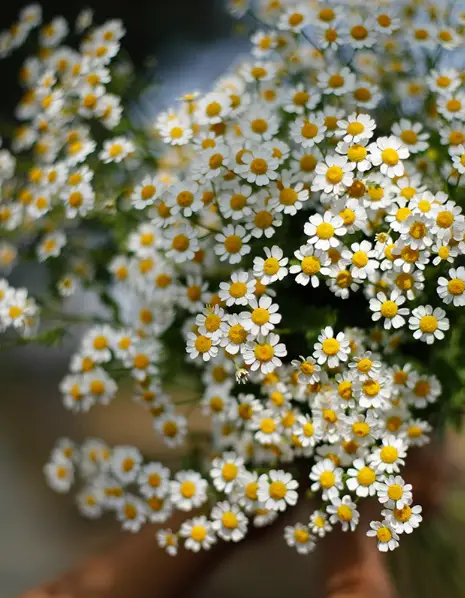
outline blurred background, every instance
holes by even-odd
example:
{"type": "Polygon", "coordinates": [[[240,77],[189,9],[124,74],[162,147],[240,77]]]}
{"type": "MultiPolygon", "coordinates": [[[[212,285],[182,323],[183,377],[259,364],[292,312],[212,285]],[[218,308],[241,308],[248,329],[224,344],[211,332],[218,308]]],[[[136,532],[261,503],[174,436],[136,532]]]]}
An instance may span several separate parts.
{"type": "MultiPolygon", "coordinates": [[[[60,349],[24,348],[0,352],[0,598],[8,598],[65,570],[82,557],[103,549],[121,538],[118,524],[108,520],[90,522],[79,517],[71,497],[58,496],[46,487],[41,470],[57,437],[69,437],[77,441],[90,437],[100,437],[112,444],[135,443],[152,458],[164,458],[163,448],[156,443],[149,418],[122,393],[109,409],[95,408],[87,415],[74,417],[62,408],[57,385],[66,372],[73,347],[72,337],[60,349]]],[[[247,40],[228,17],[221,0],[185,0],[157,1],[99,0],[89,5],[95,12],[95,21],[99,24],[109,18],[122,18],[127,30],[123,45],[138,70],[156,78],[161,85],[146,93],[139,106],[132,107],[142,118],[150,118],[184,92],[206,89],[247,47],[247,40]],[[156,58],[156,67],[146,65],[147,54],[156,58]]],[[[393,567],[404,596],[440,597],[465,596],[462,571],[465,564],[465,476],[465,442],[452,436],[448,441],[455,479],[446,493],[443,513],[434,522],[434,528],[402,544],[393,567]]],[[[301,557],[286,547],[278,530],[276,537],[268,538],[263,545],[242,548],[214,574],[197,595],[206,598],[222,597],[269,598],[285,593],[297,595],[310,594],[316,598],[321,595],[312,576],[313,557],[301,557]]],[[[20,64],[19,55],[0,63],[3,90],[0,96],[0,115],[8,119],[19,97],[16,74],[20,64]]],[[[45,20],[61,13],[72,22],[84,5],[79,1],[47,1],[42,3],[45,20]]],[[[33,269],[16,272],[12,283],[40,289],[41,271],[33,269]]],[[[25,2],[1,3],[0,30],[9,26],[25,2]]],[[[71,299],[70,312],[78,312],[92,307],[92,297],[81,295],[71,299]]],[[[190,417],[200,420],[194,411],[190,417]]]]}

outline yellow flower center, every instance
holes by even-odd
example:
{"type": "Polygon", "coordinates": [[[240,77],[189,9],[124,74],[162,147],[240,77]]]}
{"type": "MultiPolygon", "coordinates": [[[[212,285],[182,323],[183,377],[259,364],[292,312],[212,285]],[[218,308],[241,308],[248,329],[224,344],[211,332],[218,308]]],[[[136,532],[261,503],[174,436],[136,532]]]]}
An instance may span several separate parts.
{"type": "Polygon", "coordinates": [[[357,251],[353,254],[352,259],[352,264],[357,267],[361,268],[367,265],[368,261],[368,257],[366,253],[362,251],[357,251]]]}
{"type": "Polygon", "coordinates": [[[259,344],[255,347],[254,352],[256,359],[261,362],[268,362],[273,358],[274,354],[274,349],[268,342],[263,344],[259,344]]]}
{"type": "Polygon", "coordinates": [[[457,296],[463,294],[465,290],[465,282],[462,280],[458,278],[454,278],[449,281],[447,286],[448,290],[449,293],[455,296],[457,296]]]}
{"type": "Polygon", "coordinates": [[[294,205],[298,199],[298,194],[294,189],[290,188],[283,188],[280,192],[280,203],[287,206],[294,205]]]}
{"type": "Polygon", "coordinates": [[[365,126],[360,122],[359,121],[356,121],[349,123],[346,130],[348,134],[353,136],[360,135],[365,130],[365,126]]]}
{"type": "Polygon", "coordinates": [[[216,314],[209,314],[205,319],[205,324],[204,322],[205,327],[208,332],[213,332],[217,331],[220,326],[221,322],[221,318],[216,314]]]}
{"type": "Polygon", "coordinates": [[[320,474],[319,481],[322,488],[327,489],[328,489],[334,486],[336,480],[335,475],[332,471],[325,471],[320,474]]]}
{"type": "Polygon", "coordinates": [[[366,437],[370,432],[370,428],[368,424],[365,422],[357,422],[352,425],[352,431],[354,435],[360,438],[366,437]]]}
{"type": "Polygon", "coordinates": [[[194,197],[192,193],[186,190],[185,191],[181,191],[177,196],[176,200],[178,205],[183,208],[188,207],[193,203],[194,199],[194,197]]]}
{"type": "Polygon", "coordinates": [[[379,394],[381,388],[379,383],[375,380],[371,379],[367,380],[363,383],[363,393],[370,397],[373,397],[379,394]]]}
{"type": "Polygon", "coordinates": [[[182,234],[179,234],[174,237],[172,241],[172,248],[178,251],[182,252],[187,250],[190,244],[189,239],[186,235],[182,234]]]}
{"type": "Polygon", "coordinates": [[[209,167],[213,170],[220,168],[223,164],[223,155],[219,153],[214,153],[209,159],[209,167]]]}
{"type": "Polygon", "coordinates": [[[270,497],[276,500],[280,500],[284,498],[286,496],[287,490],[286,485],[281,481],[274,481],[270,484],[269,489],[269,491],[270,497]]]}
{"type": "Polygon", "coordinates": [[[411,236],[415,239],[420,239],[425,237],[427,233],[427,229],[425,224],[421,222],[414,222],[410,227],[409,232],[411,236]]]}
{"type": "Polygon", "coordinates": [[[446,104],[446,107],[449,112],[456,112],[460,111],[462,107],[462,104],[459,99],[453,98],[449,100],[448,100],[446,104]]]}
{"type": "Polygon", "coordinates": [[[230,206],[232,210],[238,211],[242,209],[246,206],[247,202],[247,198],[244,195],[240,194],[235,194],[231,196],[230,202],[230,206]]]}
{"type": "Polygon", "coordinates": [[[366,487],[371,485],[375,482],[376,478],[376,474],[371,468],[367,467],[362,467],[359,471],[357,475],[357,480],[359,484],[366,487]]]}
{"type": "Polygon", "coordinates": [[[385,543],[389,542],[391,540],[392,536],[392,534],[388,527],[382,526],[384,527],[380,527],[377,531],[377,537],[380,542],[385,543]]]}
{"type": "Polygon", "coordinates": [[[234,344],[242,344],[246,341],[247,337],[247,331],[243,327],[243,326],[239,324],[234,324],[236,325],[231,326],[228,332],[228,337],[230,341],[234,344]]]}
{"type": "Polygon", "coordinates": [[[222,468],[222,476],[225,481],[229,482],[235,479],[236,479],[239,470],[237,465],[233,463],[225,463],[222,468]]]}
{"type": "Polygon", "coordinates": [[[298,529],[294,531],[294,537],[297,543],[302,544],[306,544],[304,543],[308,542],[310,536],[309,532],[303,529],[298,529]]]}
{"type": "Polygon", "coordinates": [[[270,316],[269,312],[267,309],[261,308],[257,308],[253,310],[251,317],[252,320],[256,325],[261,326],[269,322],[270,316]]]}
{"type": "Polygon", "coordinates": [[[204,526],[199,525],[197,525],[192,527],[191,532],[191,538],[197,542],[201,542],[205,539],[207,535],[207,531],[204,526]]]}
{"type": "Polygon", "coordinates": [[[354,39],[359,41],[362,40],[366,39],[368,35],[368,32],[366,28],[362,25],[357,25],[351,28],[351,34],[354,39]]]}
{"type": "Polygon", "coordinates": [[[185,498],[192,498],[195,494],[196,489],[195,484],[191,481],[185,481],[181,483],[180,487],[180,491],[181,495],[185,498]]]}
{"type": "Polygon", "coordinates": [[[211,349],[212,343],[211,339],[209,337],[202,335],[198,335],[195,341],[195,347],[199,353],[206,353],[211,349]]]}
{"type": "Polygon", "coordinates": [[[228,529],[233,529],[237,528],[238,524],[238,521],[236,515],[232,512],[231,511],[223,513],[222,518],[221,518],[223,526],[228,529]]]}
{"type": "Polygon", "coordinates": [[[344,504],[339,506],[337,510],[337,514],[340,520],[345,522],[349,522],[352,520],[353,514],[352,509],[346,505],[345,506],[344,504]]]}
{"type": "Polygon", "coordinates": [[[303,426],[302,430],[305,437],[312,437],[314,434],[314,427],[312,423],[308,422],[306,422],[303,426]]]}
{"type": "Polygon", "coordinates": [[[251,125],[251,127],[252,131],[258,134],[262,134],[266,132],[268,129],[268,124],[266,120],[261,118],[259,118],[252,120],[251,125]]]}
{"type": "Polygon", "coordinates": [[[238,298],[242,297],[246,294],[247,290],[247,286],[245,283],[241,282],[234,282],[230,285],[229,289],[229,292],[232,297],[237,299],[238,298]]]}
{"type": "Polygon", "coordinates": [[[264,271],[266,275],[275,275],[279,270],[279,262],[276,258],[272,257],[270,257],[265,260],[264,265],[264,271]]]}
{"type": "Polygon", "coordinates": [[[401,132],[400,137],[404,143],[408,145],[412,145],[416,144],[418,140],[418,136],[413,130],[409,129],[408,129],[401,132]]]}
{"type": "Polygon", "coordinates": [[[333,237],[335,232],[334,226],[331,223],[323,222],[317,226],[316,229],[316,235],[321,239],[325,240],[329,239],[333,237]]]}
{"type": "Polygon", "coordinates": [[[438,321],[436,317],[432,315],[425,315],[420,319],[419,326],[421,331],[425,333],[433,333],[437,330],[438,326],[438,321]]]}
{"type": "Polygon", "coordinates": [[[294,94],[293,99],[294,104],[298,106],[305,106],[305,105],[308,101],[310,97],[308,92],[304,91],[299,91],[294,94]]]}
{"type": "Polygon", "coordinates": [[[329,77],[328,82],[329,87],[334,89],[339,88],[343,86],[345,82],[344,77],[339,74],[334,74],[329,77]]]}
{"type": "Polygon", "coordinates": [[[454,221],[454,215],[449,211],[443,211],[439,212],[436,219],[436,222],[440,228],[447,228],[451,227],[454,221]]]}
{"type": "Polygon", "coordinates": [[[398,307],[396,303],[394,301],[388,300],[384,302],[383,302],[381,306],[381,314],[386,318],[391,318],[395,317],[398,311],[398,307]]]}
{"type": "Polygon", "coordinates": [[[221,108],[222,110],[221,104],[217,102],[210,102],[206,107],[206,113],[208,117],[212,118],[218,116],[221,112],[221,108]]]}
{"type": "Polygon", "coordinates": [[[344,172],[342,168],[338,166],[330,166],[326,172],[326,178],[328,182],[334,185],[338,184],[342,181],[344,176],[344,172]]]}
{"type": "Polygon", "coordinates": [[[250,168],[251,172],[257,175],[262,175],[266,173],[268,169],[268,165],[267,161],[261,158],[254,158],[250,164],[250,168]]]}
{"type": "Polygon", "coordinates": [[[388,445],[388,446],[383,447],[380,452],[380,457],[382,461],[383,462],[387,464],[391,464],[395,462],[398,458],[398,452],[397,448],[388,445]]]}
{"type": "Polygon", "coordinates": [[[275,431],[276,427],[276,425],[275,421],[271,418],[265,418],[261,420],[260,425],[260,430],[266,434],[271,434],[275,431]]]}
{"type": "Polygon", "coordinates": [[[412,512],[411,508],[407,505],[406,505],[401,509],[394,509],[393,513],[396,520],[400,522],[407,522],[411,518],[412,512]]]}
{"type": "Polygon", "coordinates": [[[235,234],[234,234],[227,237],[226,238],[224,242],[224,245],[228,253],[234,254],[239,253],[243,245],[241,237],[235,234]]]}
{"type": "Polygon", "coordinates": [[[314,275],[319,272],[321,268],[321,264],[319,259],[313,256],[307,256],[303,258],[301,263],[301,267],[304,274],[309,275],[314,275]]]}
{"type": "Polygon", "coordinates": [[[388,165],[391,166],[395,166],[399,161],[399,157],[398,153],[395,149],[391,148],[387,148],[387,149],[382,150],[381,155],[382,161],[388,165]]]}
{"type": "Polygon", "coordinates": [[[393,484],[388,487],[388,492],[387,490],[388,497],[392,500],[397,501],[401,499],[403,495],[403,490],[401,486],[397,484],[393,484]]]}
{"type": "Polygon", "coordinates": [[[340,382],[338,385],[338,393],[340,397],[347,401],[351,399],[352,397],[352,382],[347,380],[340,382]]]}
{"type": "Polygon", "coordinates": [[[250,500],[257,500],[258,496],[258,483],[256,482],[251,482],[246,485],[245,489],[245,493],[246,497],[250,500]]]}
{"type": "Polygon", "coordinates": [[[301,130],[301,134],[304,138],[309,139],[311,139],[317,136],[319,130],[318,126],[313,123],[306,121],[302,127],[301,130]]]}
{"type": "Polygon", "coordinates": [[[340,348],[340,343],[334,338],[328,338],[323,341],[322,345],[322,349],[325,354],[331,356],[335,355],[339,352],[340,348]]]}
{"type": "Polygon", "coordinates": [[[355,144],[348,149],[347,155],[350,161],[357,162],[363,161],[366,158],[367,154],[367,150],[364,146],[355,144]]]}

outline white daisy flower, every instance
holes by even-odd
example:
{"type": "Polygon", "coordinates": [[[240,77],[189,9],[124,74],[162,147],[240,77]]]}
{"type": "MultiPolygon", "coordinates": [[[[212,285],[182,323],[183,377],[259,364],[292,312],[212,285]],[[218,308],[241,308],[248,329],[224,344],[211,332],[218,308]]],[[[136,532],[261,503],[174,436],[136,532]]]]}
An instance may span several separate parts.
{"type": "Polygon", "coordinates": [[[154,496],[159,497],[163,497],[167,495],[169,491],[170,470],[162,465],[161,463],[148,463],[142,467],[138,476],[138,481],[140,492],[144,497],[149,498],[154,496]]]}
{"type": "Polygon", "coordinates": [[[349,495],[346,495],[342,498],[336,497],[331,500],[332,504],[328,505],[326,509],[327,512],[330,516],[329,520],[331,524],[340,523],[343,531],[354,531],[358,524],[360,516],[355,504],[349,495]]]}
{"type": "Polygon", "coordinates": [[[386,521],[381,522],[373,521],[369,523],[371,529],[367,532],[367,536],[372,537],[376,537],[378,544],[377,543],[378,548],[381,552],[385,552],[396,549],[399,544],[398,540],[399,538],[395,530],[392,526],[390,522],[386,521]]]}
{"type": "Polygon", "coordinates": [[[318,429],[314,424],[308,415],[301,414],[297,418],[293,428],[293,433],[297,438],[299,442],[299,446],[303,448],[311,447],[315,446],[316,442],[320,439],[321,435],[318,429]]]}
{"type": "Polygon", "coordinates": [[[384,328],[388,330],[392,327],[396,329],[401,327],[405,324],[405,320],[404,316],[408,315],[410,309],[400,307],[407,299],[402,295],[398,289],[394,289],[388,298],[385,293],[381,292],[377,293],[376,298],[371,298],[369,304],[370,310],[374,312],[372,316],[372,321],[377,321],[384,317],[384,328]]]}
{"type": "Polygon", "coordinates": [[[227,225],[223,230],[223,231],[215,236],[217,243],[215,246],[215,252],[221,261],[227,261],[232,264],[236,264],[240,262],[243,256],[247,255],[251,250],[250,245],[247,244],[250,239],[250,236],[242,225],[227,225]]]}
{"type": "Polygon", "coordinates": [[[282,434],[282,427],[280,417],[276,412],[266,408],[265,410],[261,410],[253,414],[253,418],[251,424],[251,428],[255,430],[255,438],[260,444],[267,445],[277,445],[281,442],[282,434]]]}
{"type": "Polygon", "coordinates": [[[420,306],[412,310],[412,314],[408,321],[410,330],[414,331],[412,336],[416,339],[421,340],[431,345],[436,339],[441,340],[445,337],[444,332],[449,329],[449,319],[445,317],[445,311],[440,308],[434,308],[430,305],[420,306]]]}
{"type": "Polygon", "coordinates": [[[331,94],[337,96],[344,95],[354,90],[356,81],[356,75],[347,67],[338,68],[336,67],[330,67],[330,68],[319,71],[318,76],[318,85],[322,90],[324,94],[331,94]]]}
{"type": "Polygon", "coordinates": [[[220,337],[207,336],[206,334],[197,334],[190,332],[187,336],[186,351],[191,359],[195,359],[200,356],[205,363],[212,358],[216,357],[218,353],[218,345],[220,337]]]}
{"type": "Polygon", "coordinates": [[[419,505],[410,505],[404,505],[403,509],[394,508],[393,510],[387,509],[383,510],[382,514],[390,524],[397,534],[403,534],[401,533],[411,534],[414,529],[418,528],[423,519],[421,513],[423,508],[419,505]]]}
{"type": "Polygon", "coordinates": [[[275,210],[292,216],[296,214],[298,210],[302,209],[303,205],[309,198],[309,190],[304,188],[303,182],[293,183],[291,181],[291,176],[289,172],[281,172],[281,178],[276,185],[276,191],[273,191],[272,197],[269,204],[270,210],[275,210]]]}
{"type": "Polygon", "coordinates": [[[282,280],[288,273],[287,265],[289,260],[283,256],[283,250],[278,246],[272,246],[272,248],[265,247],[264,251],[267,258],[255,257],[253,263],[254,271],[253,269],[254,276],[258,278],[265,286],[278,280],[282,280]]]}
{"type": "Polygon", "coordinates": [[[167,412],[154,420],[154,427],[156,431],[162,435],[164,443],[171,448],[182,445],[184,443],[187,432],[187,422],[184,416],[167,412]]]}
{"type": "Polygon", "coordinates": [[[222,501],[215,504],[211,511],[211,522],[212,528],[222,540],[237,542],[241,540],[246,536],[248,521],[245,515],[241,511],[238,505],[233,505],[226,501],[222,501]]]}
{"type": "Polygon", "coordinates": [[[116,137],[112,139],[104,141],[103,148],[99,155],[100,160],[106,164],[112,162],[119,163],[134,153],[136,148],[132,141],[124,137],[116,137]]]}
{"type": "Polygon", "coordinates": [[[181,263],[192,260],[199,249],[199,243],[195,229],[191,226],[187,224],[182,224],[179,226],[170,228],[165,232],[166,252],[166,256],[177,263],[181,263]]]}
{"type": "Polygon", "coordinates": [[[379,166],[381,174],[392,178],[404,175],[404,166],[402,161],[408,158],[410,154],[408,148],[395,136],[389,137],[379,137],[377,141],[372,143],[368,146],[369,154],[368,158],[374,166],[379,166]]]}
{"type": "Polygon", "coordinates": [[[423,130],[423,124],[418,122],[413,122],[406,119],[402,119],[397,123],[392,126],[392,133],[401,140],[412,154],[422,152],[428,149],[428,145],[429,133],[423,130]]]}
{"type": "Polygon", "coordinates": [[[462,265],[458,268],[451,268],[448,273],[449,280],[444,277],[439,277],[438,280],[437,292],[439,296],[445,304],[452,304],[457,307],[465,305],[465,268],[462,265]]]}
{"type": "Polygon", "coordinates": [[[287,350],[284,344],[280,342],[280,337],[276,334],[272,333],[265,337],[259,336],[254,342],[245,346],[242,352],[245,363],[250,367],[251,371],[255,371],[259,369],[264,374],[270,373],[275,369],[281,366],[282,362],[280,358],[287,355],[287,350]]]}
{"type": "Polygon", "coordinates": [[[376,125],[375,121],[366,114],[359,114],[355,112],[347,117],[347,120],[342,119],[337,122],[338,129],[336,134],[342,136],[343,141],[347,143],[356,144],[369,139],[373,136],[376,125]]]}
{"type": "Polygon", "coordinates": [[[317,249],[312,245],[302,245],[299,250],[294,251],[295,257],[300,260],[300,264],[292,265],[289,270],[290,274],[297,274],[296,279],[297,283],[305,286],[310,282],[312,287],[315,288],[319,286],[319,281],[318,274],[329,275],[330,271],[329,267],[331,263],[331,261],[327,253],[321,250],[317,249]]]}
{"type": "Polygon", "coordinates": [[[164,548],[169,556],[177,556],[178,546],[178,539],[177,534],[173,533],[171,529],[163,529],[157,531],[156,535],[156,539],[159,547],[164,548]]]}
{"type": "Polygon", "coordinates": [[[377,491],[377,496],[380,503],[384,505],[389,509],[403,509],[405,505],[410,505],[412,501],[412,485],[406,483],[401,476],[387,476],[383,481],[378,484],[377,491]]]}
{"type": "Polygon", "coordinates": [[[301,82],[287,91],[283,107],[283,110],[288,113],[301,115],[307,110],[313,110],[319,102],[321,98],[321,95],[317,90],[307,88],[304,83],[301,82]]]}
{"type": "Polygon", "coordinates": [[[297,489],[299,485],[297,481],[293,479],[291,474],[282,470],[277,470],[271,469],[268,474],[262,474],[258,480],[258,499],[264,506],[267,509],[278,511],[284,511],[288,505],[292,506],[297,503],[298,496],[297,489]]]}
{"type": "Polygon", "coordinates": [[[374,496],[376,494],[378,487],[378,483],[379,477],[376,471],[366,465],[364,459],[355,459],[351,468],[348,469],[347,473],[349,477],[346,482],[346,486],[351,492],[355,492],[356,495],[360,497],[374,496]]]}
{"type": "Polygon", "coordinates": [[[245,151],[241,159],[242,163],[235,168],[235,172],[246,179],[250,183],[254,183],[259,186],[263,186],[268,185],[271,180],[276,180],[278,177],[277,169],[279,165],[278,159],[274,157],[272,149],[266,145],[245,151]]]}
{"type": "Polygon", "coordinates": [[[312,114],[311,116],[299,117],[290,125],[289,133],[292,139],[303,148],[308,149],[322,142],[325,137],[326,127],[324,123],[324,119],[316,114],[312,114]]]}
{"type": "Polygon", "coordinates": [[[268,296],[261,296],[258,301],[255,298],[250,301],[249,306],[252,311],[250,312],[241,312],[240,317],[243,323],[244,328],[255,337],[259,335],[266,336],[281,320],[282,316],[278,313],[279,307],[277,304],[273,304],[272,299],[268,296]]]}
{"type": "Polygon", "coordinates": [[[314,350],[313,355],[316,360],[321,365],[327,362],[329,368],[336,368],[342,360],[342,362],[347,361],[350,351],[350,343],[344,333],[340,332],[335,336],[332,328],[327,326],[318,337],[318,341],[314,346],[314,350]]]}
{"type": "Polygon", "coordinates": [[[179,533],[181,537],[185,538],[184,545],[185,548],[194,552],[198,552],[202,549],[205,550],[209,550],[216,541],[211,525],[205,516],[200,516],[184,522],[182,524],[179,533]]]}
{"type": "Polygon", "coordinates": [[[132,532],[133,533],[138,533],[146,521],[147,517],[147,510],[144,502],[134,495],[126,493],[121,504],[117,509],[117,518],[122,524],[123,530],[132,532]]]}
{"type": "Polygon", "coordinates": [[[394,436],[388,436],[382,439],[382,446],[369,456],[368,459],[369,464],[380,473],[388,473],[386,474],[398,473],[400,466],[404,465],[405,463],[404,459],[406,455],[406,445],[403,440],[394,436]]]}
{"type": "Polygon", "coordinates": [[[333,529],[328,520],[326,513],[317,510],[313,512],[311,516],[310,515],[309,525],[311,532],[321,538],[325,536],[329,532],[333,529]]]}
{"type": "Polygon", "coordinates": [[[237,482],[240,478],[244,470],[244,459],[233,452],[226,452],[219,458],[213,459],[210,471],[210,476],[216,489],[221,492],[228,494],[232,491],[237,482]]]}
{"type": "Polygon", "coordinates": [[[328,194],[332,193],[336,195],[341,195],[346,192],[346,188],[352,185],[354,178],[353,170],[355,169],[355,163],[349,162],[347,156],[332,155],[328,155],[323,162],[318,163],[315,169],[316,175],[312,183],[311,191],[323,191],[328,194]]]}
{"type": "Polygon", "coordinates": [[[239,305],[244,306],[249,304],[254,297],[256,283],[255,279],[246,272],[237,271],[232,273],[231,278],[229,282],[220,282],[219,298],[226,303],[226,306],[239,305]]]}
{"type": "Polygon", "coordinates": [[[359,279],[371,278],[379,267],[379,263],[377,259],[377,251],[372,246],[371,242],[365,240],[360,243],[352,243],[350,252],[348,249],[343,250],[342,254],[342,258],[348,266],[350,264],[350,270],[353,277],[359,279]]]}
{"type": "Polygon", "coordinates": [[[323,500],[330,500],[332,501],[339,496],[339,492],[343,487],[342,476],[343,470],[335,465],[335,463],[330,459],[324,459],[314,464],[310,471],[309,477],[312,482],[311,487],[312,492],[322,491],[322,496],[323,500]]]}
{"type": "Polygon", "coordinates": [[[310,532],[310,526],[298,523],[291,526],[286,526],[284,529],[284,537],[288,546],[295,548],[298,554],[308,554],[315,549],[315,542],[310,532]]]}
{"type": "Polygon", "coordinates": [[[175,479],[170,482],[170,496],[171,500],[177,509],[184,511],[189,511],[202,505],[207,499],[207,490],[208,484],[206,480],[202,479],[201,475],[197,472],[192,470],[179,471],[175,476],[175,479]]]}
{"type": "Polygon", "coordinates": [[[201,125],[213,125],[219,123],[227,117],[231,110],[231,100],[227,93],[213,92],[206,95],[202,98],[198,100],[195,115],[196,121],[201,125]]]}

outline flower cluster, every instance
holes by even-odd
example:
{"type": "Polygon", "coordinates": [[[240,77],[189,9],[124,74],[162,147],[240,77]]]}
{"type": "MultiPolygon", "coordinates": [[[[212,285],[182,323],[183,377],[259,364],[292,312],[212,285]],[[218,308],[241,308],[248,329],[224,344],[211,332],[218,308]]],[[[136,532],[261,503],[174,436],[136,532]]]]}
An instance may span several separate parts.
{"type": "MultiPolygon", "coordinates": [[[[414,506],[412,488],[400,475],[409,448],[427,443],[434,414],[462,388],[464,381],[454,369],[463,331],[465,227],[462,176],[465,172],[465,77],[451,58],[463,44],[464,15],[456,8],[423,9],[414,1],[348,6],[341,1],[303,3],[232,0],[231,13],[259,27],[251,33],[252,52],[206,94],[190,93],[159,115],[147,131],[137,129],[122,114],[122,100],[110,87],[130,75],[122,65],[109,69],[124,31],[119,20],[88,30],[78,52],[60,44],[69,27],[57,19],[39,31],[40,57],[27,59],[20,76],[26,91],[15,114],[22,122],[7,150],[0,152],[0,227],[11,236],[0,249],[0,264],[12,265],[21,243],[50,269],[54,299],[41,306],[43,314],[80,287],[95,290],[107,311],[84,334],[61,385],[64,407],[76,412],[111,403],[121,378],[132,379],[134,400],[147,410],[156,432],[168,447],[184,446],[190,434],[187,417],[166,387],[180,370],[193,371],[202,384],[197,403],[212,422],[212,440],[188,468],[172,473],[160,463],[147,461],[136,447],[112,447],[92,438],[79,447],[65,438],[58,443],[45,470],[50,486],[63,493],[78,479],[84,482],[77,499],[81,512],[91,518],[113,510],[125,530],[136,531],[147,522],[165,523],[173,511],[202,510],[176,530],[161,530],[156,537],[169,554],[175,554],[180,540],[190,550],[208,549],[217,539],[241,541],[249,525],[264,526],[303,496],[319,496],[322,504],[307,523],[285,528],[286,543],[305,555],[334,525],[353,531],[359,523],[358,499],[375,495],[380,503],[380,521],[372,521],[368,535],[376,537],[380,551],[397,548],[399,535],[412,532],[421,522],[421,506],[414,506]],[[14,165],[24,150],[34,162],[24,173],[14,165]],[[451,327],[445,358],[436,349],[451,327]]],[[[36,316],[36,305],[2,281],[6,291],[0,297],[0,325],[8,325],[21,299],[22,327],[36,316]]],[[[13,34],[6,34],[8,49],[19,45],[13,34]]]]}

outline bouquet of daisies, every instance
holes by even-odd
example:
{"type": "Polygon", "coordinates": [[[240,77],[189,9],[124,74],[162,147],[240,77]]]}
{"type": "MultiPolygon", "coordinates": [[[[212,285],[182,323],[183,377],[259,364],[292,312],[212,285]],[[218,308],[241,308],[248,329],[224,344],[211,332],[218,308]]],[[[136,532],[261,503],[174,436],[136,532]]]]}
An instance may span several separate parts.
{"type": "Polygon", "coordinates": [[[1,345],[58,342],[73,323],[89,322],[61,386],[64,407],[78,413],[112,402],[122,382],[131,381],[133,401],[142,406],[167,447],[190,446],[177,471],[147,460],[136,446],[109,446],[99,439],[88,439],[79,447],[66,438],[58,441],[44,470],[50,486],[61,493],[76,485],[79,510],[91,519],[110,511],[133,533],[146,524],[166,522],[174,510],[196,512],[177,530],[163,529],[156,534],[159,544],[175,555],[180,542],[189,550],[209,549],[216,541],[241,541],[250,526],[268,525],[300,498],[318,499],[319,505],[308,521],[284,528],[285,541],[300,553],[310,553],[318,539],[337,527],[349,531],[357,528],[361,500],[373,496],[379,503],[379,518],[366,530],[383,552],[397,548],[401,534],[412,532],[423,520],[413,487],[401,476],[409,448],[423,445],[449,421],[460,422],[462,408],[465,283],[465,220],[461,207],[465,166],[465,101],[463,59],[465,15],[458,2],[439,6],[408,0],[374,2],[231,0],[229,9],[250,31],[251,52],[206,93],[189,93],[147,127],[137,127],[121,112],[133,86],[133,73],[117,56],[124,27],[118,20],[94,27],[89,10],[77,17],[76,30],[85,33],[76,50],[64,43],[69,27],[61,16],[43,26],[39,6],[24,8],[15,26],[0,36],[0,52],[5,58],[39,26],[39,53],[24,60],[20,79],[25,91],[14,116],[21,122],[0,151],[0,263],[8,271],[22,258],[41,262],[48,271],[49,295],[36,298],[0,279],[0,329],[5,332],[1,345]],[[70,314],[66,301],[79,288],[96,292],[103,306],[98,315],[70,314]],[[211,439],[200,442],[180,404],[190,403],[211,420],[211,439]],[[178,401],[167,389],[180,374],[198,385],[193,397],[178,401]]]}

